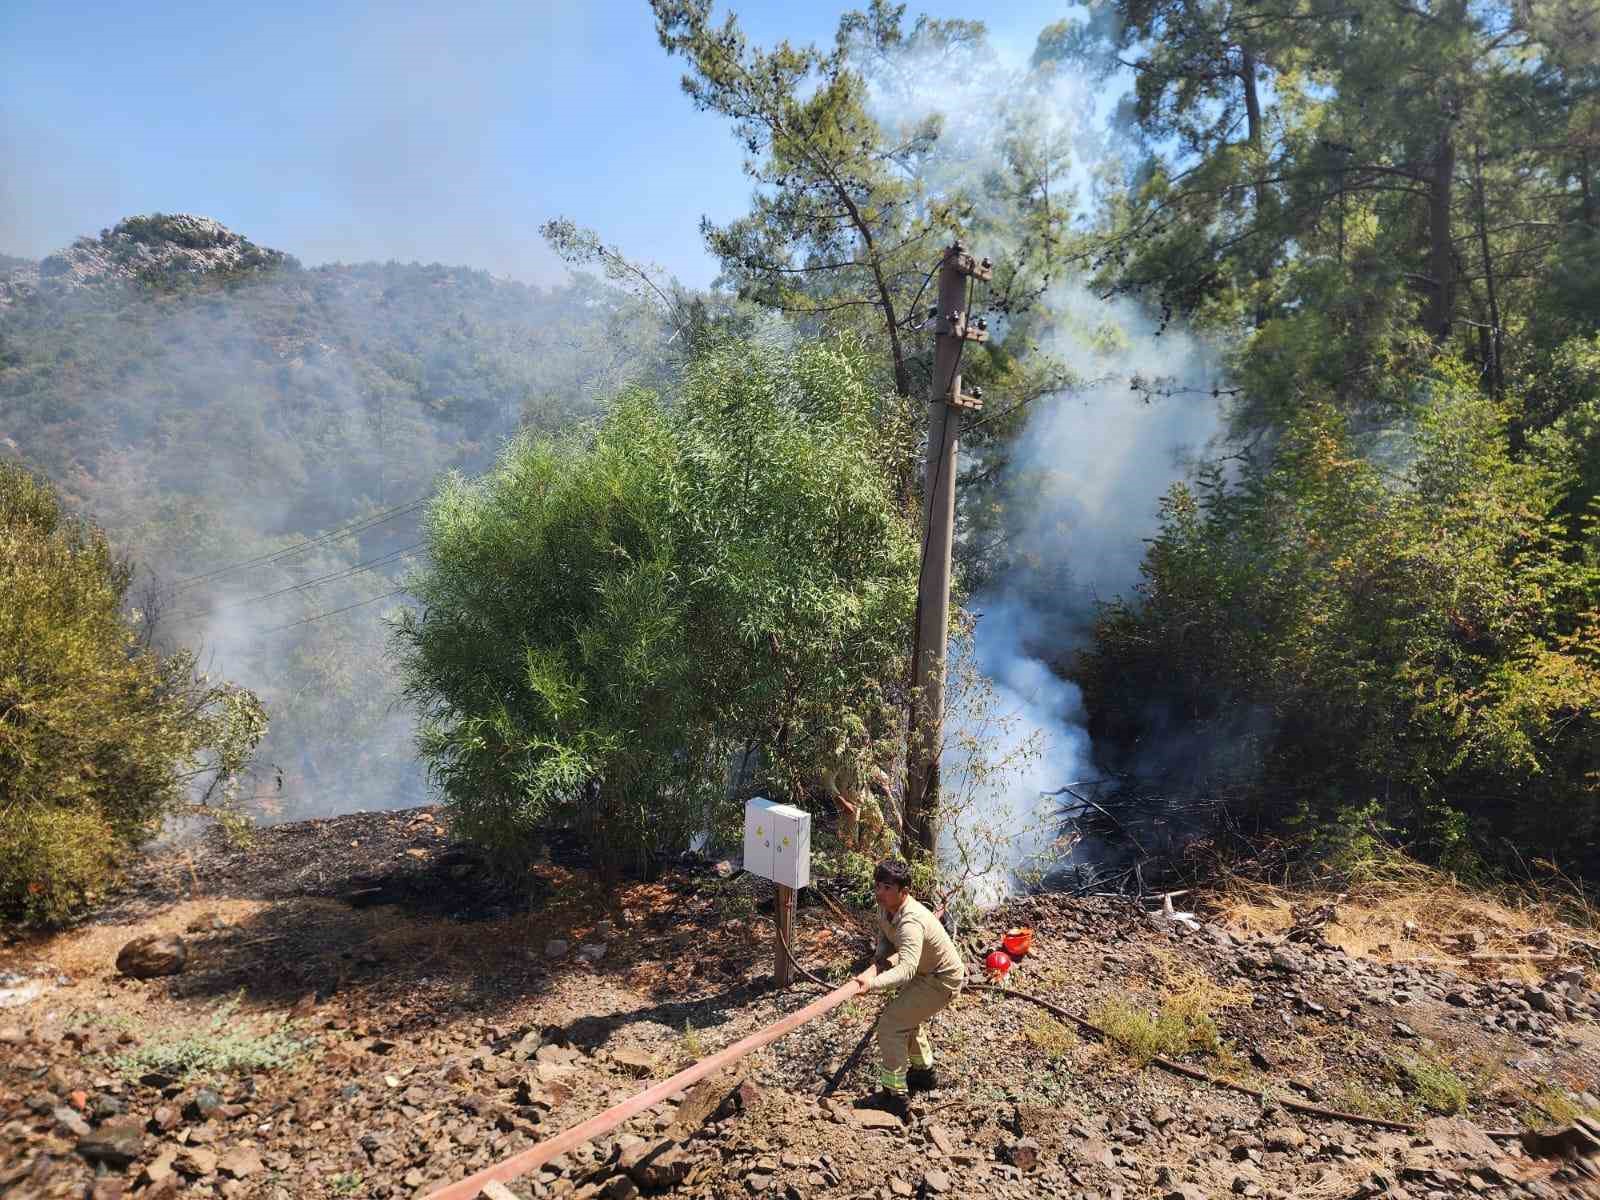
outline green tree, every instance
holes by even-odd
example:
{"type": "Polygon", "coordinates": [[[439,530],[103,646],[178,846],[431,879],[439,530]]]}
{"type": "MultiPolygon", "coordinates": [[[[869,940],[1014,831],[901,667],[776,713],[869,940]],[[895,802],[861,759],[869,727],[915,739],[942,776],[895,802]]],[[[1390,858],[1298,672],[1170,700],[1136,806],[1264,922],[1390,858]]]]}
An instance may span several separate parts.
{"type": "Polygon", "coordinates": [[[873,414],[880,403],[862,350],[841,343],[783,350],[729,343],[697,358],[669,401],[642,389],[621,394],[592,435],[517,440],[481,482],[453,478],[430,505],[425,525],[432,565],[410,585],[421,606],[397,627],[410,693],[422,712],[421,746],[429,768],[465,831],[513,859],[529,850],[543,825],[573,821],[607,869],[686,843],[726,818],[727,765],[734,750],[759,751],[773,787],[793,792],[821,763],[866,760],[890,726],[904,665],[904,637],[914,600],[917,543],[895,504],[890,483],[908,448],[881,440],[873,414]]]}
{"type": "MultiPolygon", "coordinates": [[[[1147,293],[1164,309],[1241,335],[1240,356],[1282,376],[1310,372],[1335,389],[1347,410],[1393,411],[1382,382],[1396,364],[1419,363],[1439,351],[1475,361],[1495,389],[1505,389],[1509,363],[1543,341],[1532,316],[1540,289],[1584,293],[1563,266],[1588,235],[1594,77],[1592,57],[1576,54],[1543,5],[1330,3],[1307,0],[1264,6],[1213,0],[1109,0],[1094,7],[1089,24],[1056,26],[1048,39],[1055,53],[1133,70],[1136,94],[1127,109],[1130,160],[1125,189],[1113,195],[1094,251],[1108,285],[1147,293]]],[[[1244,415],[1271,420],[1288,397],[1281,388],[1250,388],[1255,405],[1244,415]]],[[[1569,15],[1581,29],[1593,25],[1595,5],[1579,0],[1569,15]]]]}
{"type": "Polygon", "coordinates": [[[121,609],[133,571],[114,555],[101,531],[67,515],[49,486],[14,466],[0,463],[0,913],[47,922],[70,916],[111,877],[119,857],[157,831],[163,817],[191,799],[225,799],[265,730],[265,715],[251,693],[197,676],[192,654],[160,657],[139,643],[135,620],[121,609]]]}
{"type": "MultiPolygon", "coordinates": [[[[1075,147],[1085,143],[1061,57],[1043,50],[1027,69],[1002,66],[980,21],[906,16],[906,5],[877,0],[842,15],[832,48],[752,47],[731,15],[717,26],[708,0],[654,0],[662,45],[690,65],[683,87],[699,107],[727,116],[748,153],[745,170],[756,186],[749,214],[725,225],[702,224],[707,243],[740,293],[814,329],[854,331],[878,349],[898,396],[923,396],[931,375],[931,339],[923,330],[934,268],[945,243],[960,237],[994,260],[994,280],[973,293],[972,308],[996,319],[993,342],[964,348],[963,378],[983,391],[993,414],[971,429],[959,492],[966,537],[957,551],[971,579],[978,581],[990,565],[1001,507],[998,489],[1027,403],[1073,382],[1066,365],[1032,349],[1052,323],[1050,287],[1064,281],[1085,236],[1072,228],[1077,199],[1070,184],[1075,147]]],[[[908,402],[888,419],[919,427],[923,408],[908,402]]],[[[918,483],[909,473],[898,485],[908,502],[918,483]]]]}
{"type": "MultiPolygon", "coordinates": [[[[923,322],[919,305],[941,242],[956,226],[949,200],[928,188],[923,160],[934,152],[941,126],[936,116],[892,132],[884,129],[869,111],[868,83],[859,64],[865,46],[888,52],[909,40],[900,23],[904,8],[875,2],[866,13],[846,13],[831,51],[780,43],[768,52],[750,45],[731,13],[720,26],[712,22],[710,0],[651,0],[662,46],[690,65],[682,86],[697,107],[728,117],[748,154],[744,169],[757,186],[750,214],[721,227],[703,221],[705,240],[741,293],[781,311],[811,318],[845,320],[870,312],[887,350],[896,394],[906,399],[914,395],[911,334],[923,322]]],[[[962,53],[982,26],[921,21],[908,37],[945,53],[962,53]]]]}
{"type": "Polygon", "coordinates": [[[1460,829],[1452,814],[1465,814],[1479,834],[1509,836],[1547,853],[1586,853],[1594,870],[1593,837],[1600,832],[1600,721],[1599,575],[1567,523],[1550,519],[1570,483],[1559,468],[1511,458],[1504,407],[1476,390],[1471,372],[1447,364],[1425,382],[1414,421],[1379,438],[1355,436],[1328,398],[1303,404],[1268,468],[1249,470],[1235,483],[1215,470],[1196,491],[1182,486],[1169,496],[1137,599],[1105,607],[1094,647],[1079,664],[1098,732],[1123,745],[1160,729],[1218,749],[1190,764],[1212,787],[1274,822],[1300,809],[1322,820],[1369,796],[1383,797],[1384,816],[1439,853],[1460,829]],[[1239,757],[1241,743],[1260,752],[1239,757]]]}

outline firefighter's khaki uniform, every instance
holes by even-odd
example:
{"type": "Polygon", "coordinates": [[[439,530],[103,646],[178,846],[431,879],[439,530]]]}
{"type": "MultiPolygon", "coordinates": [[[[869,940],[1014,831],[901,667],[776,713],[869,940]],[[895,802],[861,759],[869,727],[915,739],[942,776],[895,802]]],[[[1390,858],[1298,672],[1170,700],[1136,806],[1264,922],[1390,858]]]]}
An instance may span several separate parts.
{"type": "Polygon", "coordinates": [[[885,1006],[877,1025],[881,1059],[880,1085],[888,1091],[905,1092],[907,1064],[923,1069],[933,1066],[933,1052],[927,1029],[928,1020],[951,1002],[962,986],[965,975],[957,949],[939,921],[918,901],[908,896],[893,917],[878,906],[878,958],[893,958],[893,967],[875,977],[869,987],[872,991],[900,990],[885,1006]]]}

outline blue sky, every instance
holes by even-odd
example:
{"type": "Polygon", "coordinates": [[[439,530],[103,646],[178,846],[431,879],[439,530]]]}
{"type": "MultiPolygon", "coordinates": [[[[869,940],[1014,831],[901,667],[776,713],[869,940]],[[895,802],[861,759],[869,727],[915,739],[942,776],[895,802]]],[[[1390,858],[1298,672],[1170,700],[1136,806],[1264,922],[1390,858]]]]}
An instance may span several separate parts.
{"type": "MultiPolygon", "coordinates": [[[[77,3],[0,2],[0,252],[39,257],[137,212],[192,212],[215,217],[260,244],[286,250],[307,263],[394,259],[469,265],[532,282],[551,282],[561,271],[536,233],[541,220],[564,214],[697,286],[710,282],[715,270],[697,234],[701,214],[723,221],[743,211],[750,189],[725,120],[695,111],[678,87],[683,65],[660,50],[645,0],[598,0],[589,4],[479,0],[435,5],[286,1],[268,5],[77,3]]],[[[847,5],[748,0],[733,6],[754,42],[828,40],[847,5]]],[[[909,7],[908,15],[984,17],[1001,49],[1025,55],[1039,29],[1069,11],[1061,0],[1016,0],[997,15],[960,7],[909,7]]]]}

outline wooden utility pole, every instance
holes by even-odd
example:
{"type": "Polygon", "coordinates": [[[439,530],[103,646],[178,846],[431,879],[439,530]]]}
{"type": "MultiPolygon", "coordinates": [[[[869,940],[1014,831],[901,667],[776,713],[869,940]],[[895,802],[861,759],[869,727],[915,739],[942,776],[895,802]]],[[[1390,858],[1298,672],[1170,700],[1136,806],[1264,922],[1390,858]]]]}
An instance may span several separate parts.
{"type": "Polygon", "coordinates": [[[970,322],[967,310],[968,279],[988,280],[992,274],[990,260],[976,261],[959,241],[946,250],[939,266],[938,304],[931,314],[937,333],[925,464],[923,542],[913,651],[914,689],[908,745],[905,823],[908,840],[930,852],[937,842],[937,810],[948,632],[958,449],[963,412],[981,409],[980,396],[961,393],[960,364],[965,341],[987,341],[986,321],[970,322]]]}
{"type": "Polygon", "coordinates": [[[782,884],[776,884],[775,911],[775,924],[777,932],[775,954],[775,984],[782,989],[794,983],[795,963],[788,950],[794,945],[794,929],[796,905],[796,890],[782,884]]]}

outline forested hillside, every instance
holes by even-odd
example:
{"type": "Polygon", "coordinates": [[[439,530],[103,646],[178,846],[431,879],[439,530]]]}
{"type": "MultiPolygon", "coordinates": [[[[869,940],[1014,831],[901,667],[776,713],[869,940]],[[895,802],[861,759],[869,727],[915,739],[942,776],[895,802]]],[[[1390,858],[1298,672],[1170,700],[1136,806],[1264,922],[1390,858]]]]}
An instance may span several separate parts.
{"type": "MultiPolygon", "coordinates": [[[[1537,857],[1600,870],[1600,247],[1594,178],[1600,147],[1600,18],[1593,4],[1233,4],[1226,0],[1107,0],[1041,31],[1029,58],[1007,58],[976,20],[915,17],[881,1],[844,15],[829,46],[759,45],[701,0],[652,0],[661,47],[683,63],[685,94],[738,138],[754,190],[747,214],[702,230],[724,273],[706,296],[660,281],[569,219],[544,226],[558,253],[606,275],[546,292],[440,266],[302,266],[200,218],[137,217],[35,265],[13,266],[0,290],[0,447],[41,468],[149,572],[141,608],[168,641],[208,647],[273,713],[268,804],[277,812],[396,803],[416,781],[409,717],[394,710],[381,614],[419,540],[413,506],[443,470],[481,471],[514,429],[564,429],[629,380],[671,380],[718,323],[749,331],[762,308],[790,340],[846,334],[865,347],[885,395],[872,436],[906,448],[925,430],[931,268],[955,236],[995,261],[994,279],[967,298],[991,336],[966,348],[961,370],[986,407],[964,430],[957,552],[962,602],[976,621],[976,660],[1000,682],[1055,677],[1023,696],[1072,752],[1041,766],[1030,803],[1061,774],[1122,777],[1132,790],[1218,802],[1249,831],[1300,830],[1325,857],[1356,860],[1389,839],[1465,871],[1537,857]]],[[[910,518],[920,501],[915,457],[895,451],[894,493],[910,518]]]]}
{"type": "Polygon", "coordinates": [[[193,647],[205,668],[251,687],[266,705],[273,726],[258,756],[257,805],[268,817],[398,805],[422,796],[408,713],[397,711],[382,620],[417,542],[421,503],[441,471],[479,472],[517,427],[560,427],[597,410],[599,397],[658,368],[659,325],[652,310],[592,278],[544,291],[466,269],[390,263],[304,269],[286,254],[262,250],[211,220],[160,216],[129,219],[36,265],[17,261],[0,284],[0,452],[47,475],[70,508],[105,527],[114,548],[138,568],[129,596],[162,647],[193,647]]]}
{"type": "Polygon", "coordinates": [[[663,46],[686,61],[685,92],[730,121],[757,189],[749,215],[705,234],[742,292],[819,325],[865,329],[902,396],[927,386],[921,306],[932,248],[953,231],[996,260],[995,281],[970,299],[997,335],[964,353],[965,378],[986,388],[986,413],[967,430],[960,546],[972,608],[997,615],[976,636],[1015,640],[1004,663],[1040,660],[1081,688],[1098,769],[1123,773],[1132,792],[1217,802],[1249,832],[1299,830],[1324,859],[1349,864],[1396,840],[1463,871],[1539,857],[1600,869],[1600,339],[1600,242],[1595,193],[1600,151],[1600,11],[1592,4],[1233,3],[1229,0],[1107,0],[1042,31],[1026,64],[1009,63],[976,21],[915,18],[884,2],[844,17],[832,48],[758,47],[696,0],[652,0],[663,46]],[[1157,529],[1142,528],[1147,484],[1172,450],[1141,413],[1213,409],[1226,430],[1162,502],[1157,529]],[[1116,567],[1150,536],[1138,581],[1116,567]]]}
{"type": "Polygon", "coordinates": [[[1594,198],[1600,139],[1595,6],[1584,4],[1315,4],[1280,6],[1121,0],[1098,6],[1089,27],[1059,26],[1040,42],[1071,61],[1133,64],[1127,131],[1137,149],[1095,240],[1103,288],[1133,293],[1226,341],[1233,378],[1232,453],[1168,497],[1141,591],[1104,609],[1095,649],[1078,665],[1098,731],[1125,748],[1179,736],[1194,752],[1184,766],[1249,812],[1321,822],[1334,844],[1361,844],[1393,822],[1422,849],[1461,869],[1531,851],[1595,869],[1600,828],[1600,523],[1600,232],[1594,198]]]}

